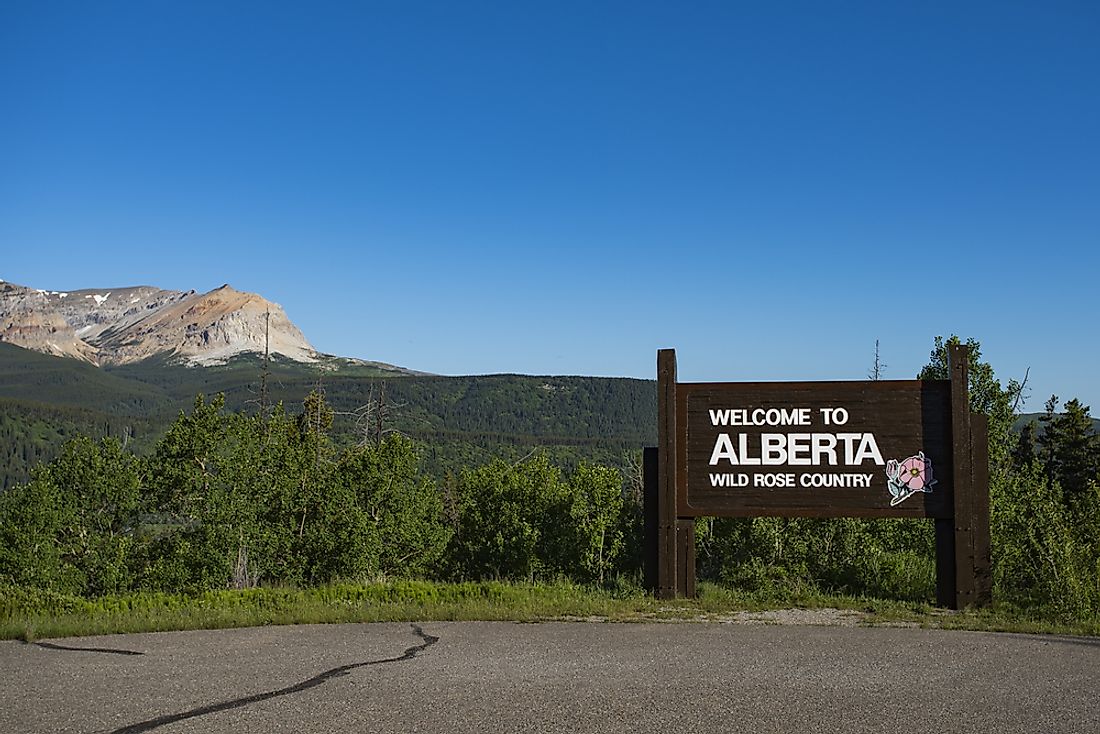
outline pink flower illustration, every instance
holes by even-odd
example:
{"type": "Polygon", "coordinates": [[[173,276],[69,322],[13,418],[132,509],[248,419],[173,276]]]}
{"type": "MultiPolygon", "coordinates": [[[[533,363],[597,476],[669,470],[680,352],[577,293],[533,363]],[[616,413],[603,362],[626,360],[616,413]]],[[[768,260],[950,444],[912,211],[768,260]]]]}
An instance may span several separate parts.
{"type": "Polygon", "coordinates": [[[931,487],[937,483],[933,477],[931,460],[927,459],[921,451],[916,456],[911,456],[899,462],[892,459],[888,461],[885,469],[888,479],[888,487],[893,498],[890,505],[895,505],[903,501],[917,492],[923,492],[928,493],[932,491],[931,487]]]}
{"type": "Polygon", "coordinates": [[[922,453],[920,456],[909,457],[900,464],[899,481],[912,491],[921,491],[926,485],[926,476],[931,474],[931,462],[924,458],[922,453]]]}

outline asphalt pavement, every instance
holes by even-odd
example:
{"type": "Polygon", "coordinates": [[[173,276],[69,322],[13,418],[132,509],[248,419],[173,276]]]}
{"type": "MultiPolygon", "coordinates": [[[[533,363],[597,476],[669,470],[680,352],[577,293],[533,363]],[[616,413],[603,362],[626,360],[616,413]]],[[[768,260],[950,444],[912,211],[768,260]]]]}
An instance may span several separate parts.
{"type": "Polygon", "coordinates": [[[246,732],[565,732],[572,734],[603,732],[965,732],[1100,733],[1100,639],[884,628],[705,623],[453,623],[427,622],[274,627],[75,638],[34,643],[0,642],[0,732],[246,732]]]}

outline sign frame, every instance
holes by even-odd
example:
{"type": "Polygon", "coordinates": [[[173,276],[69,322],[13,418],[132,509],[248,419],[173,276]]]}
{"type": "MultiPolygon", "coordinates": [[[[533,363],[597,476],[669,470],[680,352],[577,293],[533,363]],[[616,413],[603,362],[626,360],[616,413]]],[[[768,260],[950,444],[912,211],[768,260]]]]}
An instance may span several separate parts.
{"type": "MultiPolygon", "coordinates": [[[[949,380],[735,383],[678,383],[675,350],[657,350],[659,446],[644,450],[646,583],[661,599],[695,595],[694,519],[698,517],[801,517],[928,518],[935,524],[938,605],[946,607],[986,606],[991,603],[987,417],[970,413],[968,398],[968,351],[965,345],[948,345],[949,380]],[[761,450],[789,470],[783,440],[800,451],[798,464],[817,463],[811,474],[801,469],[777,476],[775,469],[747,465],[728,475],[744,485],[715,489],[707,488],[708,469],[717,463],[736,464],[738,453],[710,407],[774,406],[781,402],[788,411],[784,419],[800,423],[798,428],[740,428],[741,454],[744,464],[761,464],[761,450]],[[860,414],[853,431],[869,427],[875,432],[815,435],[815,463],[807,460],[808,431],[828,431],[820,424],[829,404],[838,402],[860,414]],[[852,453],[856,436],[870,436],[870,444],[861,444],[860,458],[874,455],[873,474],[853,474],[852,453]],[[816,491],[802,480],[839,483],[846,481],[867,488],[816,491]],[[899,463],[914,473],[913,489],[897,481],[899,463]],[[847,441],[847,466],[837,460],[836,435],[847,441]],[[750,461],[745,442],[759,439],[765,444],[750,461]],[[762,482],[786,478],[790,487],[766,487],[762,482]],[[876,441],[891,452],[888,468],[876,441]],[[899,428],[890,419],[897,415],[899,428]]],[[[750,410],[734,415],[745,422],[750,410]]]]}

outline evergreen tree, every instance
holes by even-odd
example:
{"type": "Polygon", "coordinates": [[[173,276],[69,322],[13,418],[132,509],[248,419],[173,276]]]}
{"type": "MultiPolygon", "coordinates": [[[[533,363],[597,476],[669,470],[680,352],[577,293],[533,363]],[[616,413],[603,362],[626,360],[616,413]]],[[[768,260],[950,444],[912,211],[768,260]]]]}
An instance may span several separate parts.
{"type": "Polygon", "coordinates": [[[1029,422],[1022,427],[1012,457],[1013,467],[1017,470],[1024,470],[1037,460],[1038,456],[1036,452],[1036,430],[1034,422],[1029,422]]]}
{"type": "Polygon", "coordinates": [[[1063,412],[1059,415],[1044,416],[1047,420],[1044,433],[1044,445],[1048,447],[1047,461],[1049,474],[1060,484],[1070,502],[1085,494],[1090,483],[1095,483],[1100,475],[1100,438],[1095,434],[1088,406],[1083,405],[1075,398],[1065,404],[1063,412]]]}

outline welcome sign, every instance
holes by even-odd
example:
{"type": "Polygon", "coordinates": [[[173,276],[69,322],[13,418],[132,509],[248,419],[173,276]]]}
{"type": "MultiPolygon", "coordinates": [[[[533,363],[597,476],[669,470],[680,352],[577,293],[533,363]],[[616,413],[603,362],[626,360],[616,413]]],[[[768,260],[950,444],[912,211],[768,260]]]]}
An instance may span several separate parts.
{"type": "Polygon", "coordinates": [[[677,384],[677,420],[681,465],[679,515],[781,516],[949,517],[952,513],[948,503],[952,488],[949,413],[951,384],[947,381],[879,381],[867,382],[677,384]]]}
{"type": "Polygon", "coordinates": [[[695,595],[694,520],[699,516],[929,518],[935,523],[937,600],[942,606],[960,607],[990,603],[990,573],[987,422],[985,416],[970,413],[968,394],[968,353],[963,345],[948,347],[949,380],[814,382],[678,383],[674,350],[658,350],[658,447],[645,450],[646,582],[663,598],[695,595]]]}

